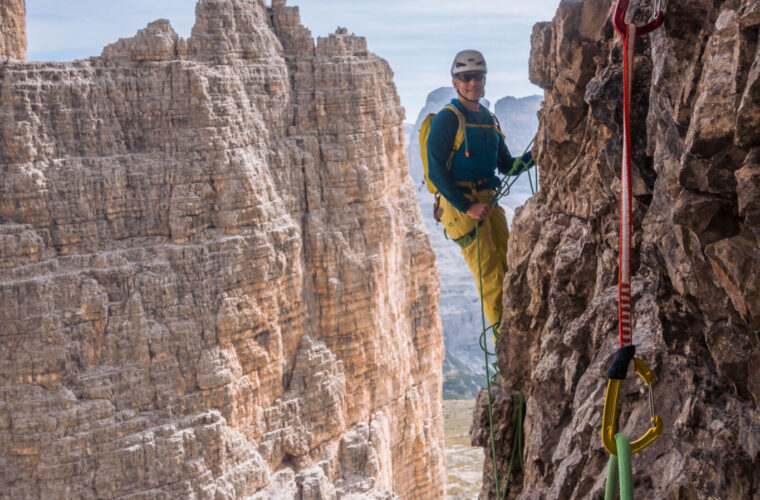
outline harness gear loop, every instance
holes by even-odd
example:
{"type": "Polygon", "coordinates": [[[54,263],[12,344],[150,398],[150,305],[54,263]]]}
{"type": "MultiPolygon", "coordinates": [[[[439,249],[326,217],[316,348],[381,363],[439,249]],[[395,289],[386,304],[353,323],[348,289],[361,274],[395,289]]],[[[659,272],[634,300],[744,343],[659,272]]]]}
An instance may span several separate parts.
{"type": "Polygon", "coordinates": [[[661,0],[654,0],[653,11],[650,21],[662,15],[661,4],[661,0]]]}
{"type": "MultiPolygon", "coordinates": [[[[620,387],[623,379],[610,377],[607,386],[603,414],[602,442],[607,450],[611,455],[617,455],[618,451],[615,440],[617,432],[617,411],[620,387]]],[[[644,449],[660,436],[663,430],[663,423],[660,417],[655,414],[654,399],[652,387],[656,381],[655,375],[643,361],[637,358],[633,358],[636,372],[649,388],[650,413],[652,425],[642,437],[630,443],[630,453],[635,454],[644,449]]]]}

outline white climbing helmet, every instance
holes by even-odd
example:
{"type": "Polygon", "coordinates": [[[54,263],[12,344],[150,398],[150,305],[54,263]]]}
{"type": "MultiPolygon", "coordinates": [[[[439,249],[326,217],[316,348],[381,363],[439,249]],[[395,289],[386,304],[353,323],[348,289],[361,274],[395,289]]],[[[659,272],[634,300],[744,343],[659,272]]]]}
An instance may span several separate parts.
{"type": "Polygon", "coordinates": [[[462,73],[472,71],[479,71],[487,74],[487,68],[485,60],[481,52],[474,50],[464,50],[457,53],[452,64],[451,73],[452,76],[462,73]]]}

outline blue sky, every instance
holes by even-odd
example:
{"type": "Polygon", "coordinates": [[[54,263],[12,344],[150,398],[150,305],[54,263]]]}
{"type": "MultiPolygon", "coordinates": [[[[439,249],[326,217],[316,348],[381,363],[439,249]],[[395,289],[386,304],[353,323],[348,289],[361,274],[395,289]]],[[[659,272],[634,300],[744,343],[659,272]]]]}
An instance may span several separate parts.
{"type": "MultiPolygon", "coordinates": [[[[551,20],[560,0],[361,0],[289,0],[287,4],[299,6],[302,22],[315,36],[326,36],[340,26],[367,39],[369,49],[387,60],[394,71],[396,84],[409,121],[413,121],[424,104],[427,93],[436,88],[450,85],[449,68],[454,55],[459,50],[469,48],[481,50],[485,55],[489,68],[486,96],[493,102],[506,95],[521,97],[542,92],[528,81],[528,64],[532,26],[537,22],[551,20]]],[[[167,18],[180,36],[188,38],[194,21],[194,0],[27,0],[28,60],[65,61],[99,55],[104,46],[120,38],[132,36],[149,22],[161,18],[167,18]]]]}

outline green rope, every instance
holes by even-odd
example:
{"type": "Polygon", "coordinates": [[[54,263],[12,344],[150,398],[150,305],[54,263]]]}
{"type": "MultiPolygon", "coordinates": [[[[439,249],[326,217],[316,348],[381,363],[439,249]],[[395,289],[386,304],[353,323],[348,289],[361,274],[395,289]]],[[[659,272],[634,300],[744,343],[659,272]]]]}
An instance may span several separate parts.
{"type": "MultiPolygon", "coordinates": [[[[488,400],[488,408],[491,451],[493,464],[494,480],[497,498],[501,500],[506,497],[513,469],[514,459],[517,452],[519,458],[520,468],[524,471],[523,454],[523,420],[524,394],[509,393],[510,396],[519,396],[519,402],[515,419],[515,431],[507,475],[503,490],[499,486],[498,472],[493,421],[493,407],[491,385],[493,381],[489,369],[489,355],[495,356],[497,353],[488,351],[486,334],[489,330],[493,332],[495,345],[498,341],[498,322],[486,327],[482,285],[482,275],[479,240],[479,225],[476,225],[476,238],[479,278],[478,282],[481,302],[481,310],[482,332],[479,339],[480,348],[484,351],[488,400]]],[[[495,372],[494,377],[499,374],[495,372]]]]}
{"type": "Polygon", "coordinates": [[[618,463],[617,456],[611,454],[608,463],[607,478],[605,490],[605,500],[616,500],[619,486],[618,463]]]}
{"type": "Polygon", "coordinates": [[[630,446],[628,438],[625,434],[617,433],[615,437],[618,455],[611,455],[608,465],[607,481],[605,491],[605,500],[616,500],[619,488],[621,500],[633,500],[632,472],[630,446]]]}
{"type": "MultiPolygon", "coordinates": [[[[538,190],[539,186],[538,181],[538,169],[533,158],[526,164],[526,171],[528,175],[529,185],[530,183],[531,194],[534,195],[538,190]],[[534,186],[533,175],[535,175],[535,190],[534,186]]],[[[532,140],[525,149],[520,159],[524,156],[533,144],[534,140],[532,140]]]]}
{"type": "MultiPolygon", "coordinates": [[[[489,351],[487,343],[487,333],[491,330],[494,340],[494,348],[498,342],[500,322],[486,326],[483,295],[481,262],[479,238],[479,230],[480,224],[476,224],[475,237],[477,247],[478,267],[478,284],[480,296],[482,330],[479,340],[479,345],[484,354],[488,399],[488,409],[490,436],[495,488],[498,500],[505,498],[508,491],[510,481],[512,474],[515,456],[519,457],[520,468],[524,471],[523,452],[523,417],[525,397],[522,393],[509,393],[510,396],[519,396],[519,402],[515,417],[515,431],[507,474],[503,490],[501,489],[498,474],[493,417],[493,402],[491,385],[498,383],[494,380],[498,375],[497,363],[493,363],[496,370],[492,379],[489,368],[489,356],[496,356],[496,352],[489,351]]],[[[519,179],[520,173],[511,180],[509,175],[502,179],[491,201],[491,206],[496,206],[500,200],[508,195],[512,186],[519,179]]],[[[519,158],[515,160],[512,170],[523,171],[527,172],[531,188],[531,193],[535,195],[534,186],[530,172],[531,168],[535,167],[535,162],[531,159],[527,164],[522,161],[522,157],[529,149],[533,143],[532,140],[519,158]]],[[[538,175],[536,166],[536,188],[538,188],[538,175]]]]}
{"type": "Polygon", "coordinates": [[[486,326],[484,307],[481,264],[479,238],[479,224],[476,224],[476,239],[478,262],[478,268],[479,278],[478,283],[480,296],[481,308],[482,331],[480,344],[485,354],[485,363],[488,399],[488,409],[490,433],[491,450],[492,454],[494,478],[497,496],[501,500],[502,496],[499,488],[499,484],[494,433],[493,426],[493,411],[491,387],[491,379],[489,371],[489,361],[488,359],[489,353],[486,342],[484,339],[486,333],[489,329],[494,330],[494,325],[486,326]]]}
{"type": "Polygon", "coordinates": [[[530,185],[531,193],[532,195],[536,193],[535,192],[532,177],[530,170],[526,173],[528,173],[528,178],[530,185]]]}
{"type": "Polygon", "coordinates": [[[524,394],[516,394],[510,393],[511,396],[519,395],[519,402],[516,419],[515,435],[513,441],[513,445],[509,463],[508,474],[505,483],[504,491],[505,495],[508,490],[510,478],[513,468],[513,464],[516,452],[518,452],[520,465],[520,469],[524,471],[523,457],[523,445],[522,447],[523,439],[523,416],[522,418],[524,403],[524,394]]]}
{"type": "Polygon", "coordinates": [[[516,176],[512,177],[508,175],[501,179],[500,186],[496,190],[492,205],[496,206],[500,200],[508,195],[512,187],[519,178],[523,172],[527,173],[532,194],[539,190],[538,177],[538,168],[533,158],[527,162],[523,162],[522,158],[529,150],[533,143],[533,139],[531,141],[520,156],[515,159],[512,168],[509,172],[516,171],[521,173],[516,176]],[[531,172],[534,172],[536,178],[534,183],[531,172]]]}

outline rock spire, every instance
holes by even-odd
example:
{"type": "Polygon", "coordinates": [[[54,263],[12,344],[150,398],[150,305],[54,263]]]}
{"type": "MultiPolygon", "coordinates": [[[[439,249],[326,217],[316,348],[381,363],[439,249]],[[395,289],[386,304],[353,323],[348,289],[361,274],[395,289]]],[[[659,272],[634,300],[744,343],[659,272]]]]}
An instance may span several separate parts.
{"type": "Polygon", "coordinates": [[[421,220],[405,159],[401,108],[388,63],[367,51],[363,38],[341,32],[315,42],[300,23],[297,9],[279,1],[269,8],[260,0],[199,0],[191,38],[183,41],[164,19],[103,49],[102,56],[72,63],[6,62],[0,69],[0,401],[0,490],[10,498],[166,497],[171,498],[441,498],[445,485],[441,407],[442,338],[436,307],[439,287],[433,254],[421,220]]]}
{"type": "Polygon", "coordinates": [[[26,58],[27,38],[26,40],[25,5],[25,0],[0,0],[0,59],[5,58],[18,59],[22,60],[26,58]]]}

